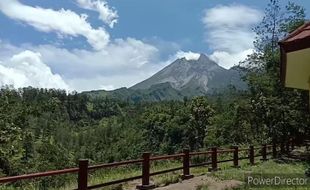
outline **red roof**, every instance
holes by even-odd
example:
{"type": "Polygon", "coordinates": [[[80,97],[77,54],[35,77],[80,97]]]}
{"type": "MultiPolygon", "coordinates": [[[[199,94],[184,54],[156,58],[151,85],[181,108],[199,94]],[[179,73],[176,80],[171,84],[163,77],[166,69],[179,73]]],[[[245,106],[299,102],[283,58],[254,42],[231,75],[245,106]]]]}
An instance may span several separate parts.
{"type": "Polygon", "coordinates": [[[287,52],[294,51],[302,49],[309,48],[310,46],[310,22],[307,22],[291,33],[285,38],[279,42],[279,45],[285,49],[286,51],[287,52]]]}
{"type": "Polygon", "coordinates": [[[288,35],[287,37],[280,41],[280,43],[284,43],[291,42],[298,40],[302,40],[302,39],[310,37],[310,22],[308,22],[304,24],[288,35]]]}

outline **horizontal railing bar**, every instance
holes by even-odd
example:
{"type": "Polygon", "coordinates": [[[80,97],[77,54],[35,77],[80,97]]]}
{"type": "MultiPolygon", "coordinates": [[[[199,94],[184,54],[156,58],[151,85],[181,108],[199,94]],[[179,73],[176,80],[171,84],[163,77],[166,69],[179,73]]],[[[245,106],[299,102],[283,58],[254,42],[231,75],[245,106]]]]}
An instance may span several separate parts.
{"type": "Polygon", "coordinates": [[[179,168],[174,168],[160,171],[156,172],[150,173],[150,176],[160,175],[161,174],[168,173],[174,171],[181,170],[184,168],[182,167],[177,167],[179,168]]]}
{"type": "Polygon", "coordinates": [[[249,148],[242,148],[238,149],[239,153],[241,151],[249,151],[249,148]]]}
{"type": "Polygon", "coordinates": [[[249,159],[249,157],[241,157],[237,160],[240,160],[249,159]]]}
{"type": "MultiPolygon", "coordinates": [[[[113,181],[100,184],[88,186],[87,189],[95,189],[111,185],[113,185],[126,182],[138,179],[141,179],[142,177],[142,175],[138,176],[136,176],[132,177],[119,180],[117,180],[113,181]]],[[[76,188],[75,190],[77,190],[76,188]]]]}
{"type": "Polygon", "coordinates": [[[151,157],[150,160],[154,161],[157,160],[161,160],[170,159],[182,157],[185,155],[182,153],[180,154],[171,155],[167,155],[161,156],[151,157]]]}
{"type": "Polygon", "coordinates": [[[191,167],[196,167],[208,165],[212,164],[212,162],[203,162],[205,163],[193,164],[189,166],[191,167]]]}
{"type": "Polygon", "coordinates": [[[234,161],[234,159],[229,159],[225,160],[221,160],[216,163],[222,163],[227,162],[234,161]]]}
{"type": "Polygon", "coordinates": [[[6,177],[0,178],[0,183],[14,182],[15,181],[20,180],[31,179],[35,178],[51,176],[63,174],[74,173],[78,172],[79,168],[68,168],[70,169],[57,170],[53,171],[41,172],[36,173],[28,174],[17,176],[6,177]]]}
{"type": "Polygon", "coordinates": [[[235,151],[234,149],[226,149],[222,150],[218,150],[217,153],[231,153],[235,151]]]}
{"type": "Polygon", "coordinates": [[[90,170],[103,168],[114,167],[125,165],[131,164],[142,163],[143,159],[139,159],[137,160],[132,160],[120,162],[111,163],[105,164],[101,164],[90,166],[87,168],[90,170]]]}
{"type": "MultiPolygon", "coordinates": [[[[2,183],[13,182],[18,180],[31,179],[42,177],[45,177],[59,175],[64,174],[75,173],[79,171],[79,168],[68,168],[70,169],[57,170],[53,171],[39,172],[38,173],[28,174],[17,176],[6,177],[0,178],[0,184],[2,183]]],[[[90,166],[87,168],[90,170],[98,169],[103,168],[114,167],[131,164],[142,163],[144,159],[139,159],[137,160],[132,160],[105,164],[101,164],[90,166]]],[[[160,160],[171,159],[175,158],[184,157],[185,153],[179,153],[181,154],[169,155],[151,157],[150,159],[151,161],[160,160]]],[[[120,183],[127,180],[129,181],[133,179],[138,179],[142,177],[143,176],[136,176],[136,177],[119,180],[114,181],[102,184],[98,184],[102,187],[105,186],[112,184],[120,183]]],[[[178,170],[183,169],[183,167],[178,167],[180,168],[175,168],[152,173],[151,175],[157,175],[163,173],[165,173],[178,170]]],[[[188,154],[192,156],[212,154],[212,151],[206,151],[204,152],[194,152],[188,154]]],[[[221,149],[223,150],[218,150],[217,153],[228,153],[233,152],[236,150],[234,149],[221,149]]],[[[211,162],[206,162],[202,163],[189,166],[194,167],[211,164],[211,162]]],[[[249,151],[249,148],[245,148],[241,149],[238,149],[238,152],[243,151],[249,151]]],[[[233,159],[228,159],[230,160],[226,160],[218,161],[217,163],[233,161],[233,159]]],[[[250,158],[248,157],[241,157],[243,158],[239,158],[239,160],[248,159],[250,158]]],[[[262,148],[264,146],[259,146],[261,147],[256,147],[253,149],[257,150],[262,148]]],[[[266,145],[266,148],[270,148],[273,146],[271,145],[266,145]]],[[[255,157],[259,157],[263,155],[255,155],[255,157]]],[[[95,187],[99,187],[98,185],[94,186],[92,186],[89,188],[95,187]]],[[[267,155],[271,154],[271,152],[267,152],[267,155]]]]}
{"type": "Polygon", "coordinates": [[[211,154],[213,152],[211,151],[207,151],[205,152],[195,152],[189,153],[190,156],[194,156],[201,155],[211,154]]]}

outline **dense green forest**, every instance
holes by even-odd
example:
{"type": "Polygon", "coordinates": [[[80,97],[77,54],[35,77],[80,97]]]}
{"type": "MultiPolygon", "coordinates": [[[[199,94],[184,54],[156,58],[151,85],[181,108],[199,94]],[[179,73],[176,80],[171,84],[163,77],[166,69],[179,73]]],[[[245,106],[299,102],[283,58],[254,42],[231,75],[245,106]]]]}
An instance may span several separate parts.
{"type": "Polygon", "coordinates": [[[204,97],[184,98],[183,101],[139,102],[128,102],[111,98],[93,97],[86,94],[70,93],[61,90],[28,88],[14,89],[7,87],[0,90],[0,176],[14,175],[70,167],[76,165],[78,158],[88,158],[93,163],[111,162],[140,157],[142,152],[149,151],[155,154],[171,154],[181,151],[184,147],[188,147],[192,150],[206,149],[212,146],[228,146],[232,144],[244,145],[285,141],[289,138],[293,138],[309,135],[309,129],[308,92],[284,88],[279,79],[280,54],[277,42],[291,31],[301,25],[305,20],[305,9],[293,3],[289,3],[286,7],[280,8],[277,0],[271,0],[262,23],[254,29],[257,35],[255,46],[255,52],[239,65],[246,73],[244,79],[248,85],[248,91],[238,91],[232,85],[225,92],[204,97]]]}

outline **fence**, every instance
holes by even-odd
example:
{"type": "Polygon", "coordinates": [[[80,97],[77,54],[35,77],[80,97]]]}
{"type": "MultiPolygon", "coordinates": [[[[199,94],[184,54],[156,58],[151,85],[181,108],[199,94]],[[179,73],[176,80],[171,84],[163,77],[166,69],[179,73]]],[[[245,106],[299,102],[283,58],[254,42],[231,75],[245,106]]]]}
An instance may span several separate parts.
{"type": "MultiPolygon", "coordinates": [[[[273,159],[278,156],[278,150],[276,144],[270,145],[265,144],[259,147],[249,146],[249,148],[240,148],[237,146],[232,146],[231,149],[219,149],[215,147],[209,151],[201,152],[191,152],[187,149],[183,149],[183,153],[172,155],[168,155],[151,157],[151,153],[148,152],[143,154],[141,159],[112,163],[89,166],[88,160],[79,160],[79,167],[60,170],[43,172],[23,175],[0,178],[0,184],[18,181],[21,180],[66,174],[78,173],[78,186],[77,190],[84,190],[95,189],[111,185],[118,184],[138,179],[142,179],[142,184],[137,186],[137,189],[150,189],[155,188],[155,185],[150,183],[150,177],[153,176],[175,171],[183,170],[182,179],[187,179],[193,177],[190,173],[190,168],[209,165],[211,166],[208,170],[213,171],[218,170],[218,163],[231,162],[233,163],[232,167],[239,167],[239,161],[242,160],[248,159],[251,165],[255,164],[255,157],[262,157],[261,160],[266,162],[268,154],[272,154],[273,159]],[[116,167],[121,166],[128,165],[131,164],[142,164],[142,175],[117,180],[95,185],[88,185],[88,172],[93,170],[116,167]],[[183,166],[181,167],[170,169],[150,173],[150,166],[151,162],[161,160],[178,159],[182,158],[183,166]],[[211,161],[197,164],[191,164],[191,158],[200,155],[211,155],[211,161]],[[232,154],[232,159],[222,160],[218,160],[218,155],[228,153],[232,154]],[[248,153],[246,157],[239,157],[239,152],[244,152],[244,151],[248,153]],[[255,155],[255,151],[259,150],[259,154],[255,155]],[[271,148],[271,152],[267,151],[271,148]]],[[[290,152],[290,143],[285,144],[287,145],[281,144],[280,149],[280,153],[290,152]]],[[[293,149],[293,144],[291,146],[293,149]]]]}

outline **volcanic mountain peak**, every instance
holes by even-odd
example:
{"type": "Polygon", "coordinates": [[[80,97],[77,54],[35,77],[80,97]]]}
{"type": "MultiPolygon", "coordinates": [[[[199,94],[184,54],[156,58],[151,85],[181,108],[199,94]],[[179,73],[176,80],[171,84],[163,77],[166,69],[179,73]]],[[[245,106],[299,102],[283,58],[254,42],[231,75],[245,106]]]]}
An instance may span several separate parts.
{"type": "Polygon", "coordinates": [[[178,90],[182,90],[186,88],[194,89],[198,89],[206,92],[214,88],[222,88],[227,85],[231,84],[232,80],[238,78],[239,73],[234,71],[225,69],[212,60],[207,56],[201,53],[200,56],[197,60],[188,60],[185,58],[181,58],[176,60],[172,63],[164,68],[160,71],[149,78],[131,87],[133,89],[148,89],[155,84],[168,83],[174,88],[178,90]]]}
{"type": "Polygon", "coordinates": [[[232,85],[239,89],[246,89],[246,84],[241,79],[242,69],[232,68],[228,70],[220,66],[204,54],[200,54],[199,58],[187,60],[186,58],[181,58],[176,60],[149,78],[129,88],[123,88],[110,91],[96,91],[87,93],[93,96],[102,96],[111,97],[128,101],[138,102],[141,101],[150,101],[173,100],[181,100],[185,97],[191,97],[211,94],[214,92],[220,92],[224,90],[230,85],[232,85]]]}

